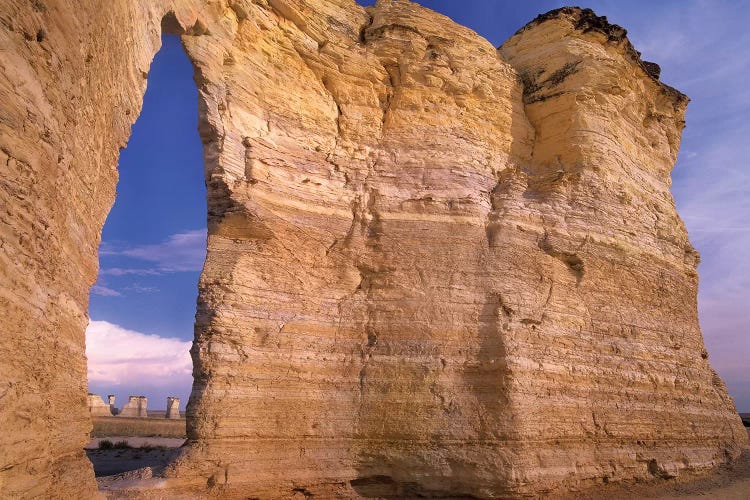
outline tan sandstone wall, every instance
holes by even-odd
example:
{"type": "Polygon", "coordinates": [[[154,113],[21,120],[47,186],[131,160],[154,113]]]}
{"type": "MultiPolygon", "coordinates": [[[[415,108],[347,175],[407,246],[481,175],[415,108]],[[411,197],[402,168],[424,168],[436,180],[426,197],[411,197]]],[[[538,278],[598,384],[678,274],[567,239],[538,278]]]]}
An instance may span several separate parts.
{"type": "Polygon", "coordinates": [[[594,481],[677,476],[681,471],[710,468],[738,454],[741,445],[748,443],[724,384],[709,365],[698,322],[696,302],[699,258],[676,211],[670,191],[670,173],[677,157],[688,97],[658,81],[658,65],[643,63],[625,36],[626,31],[589,12],[565,8],[539,17],[500,47],[500,53],[516,68],[524,85],[525,111],[537,134],[529,166],[511,175],[495,200],[503,215],[498,221],[499,248],[514,255],[516,245],[528,247],[525,283],[539,276],[542,295],[510,304],[512,322],[532,318],[532,331],[520,329],[513,340],[519,355],[510,368],[523,383],[518,400],[523,414],[522,439],[535,444],[525,457],[528,462],[525,478],[533,484],[573,483],[587,479],[594,481]]]}
{"type": "Polygon", "coordinates": [[[87,407],[85,340],[89,288],[96,279],[98,246],[102,224],[114,199],[118,150],[126,144],[130,125],[139,113],[149,62],[159,43],[157,26],[136,18],[126,2],[110,2],[105,10],[95,2],[6,0],[0,6],[0,238],[0,308],[4,331],[0,339],[0,415],[0,490],[6,498],[92,497],[96,489],[93,471],[83,451],[91,425],[87,407]]]}
{"type": "Polygon", "coordinates": [[[305,0],[110,2],[104,10],[95,2],[10,0],[0,10],[0,149],[0,235],[0,300],[8,334],[0,339],[1,420],[18,433],[0,435],[0,485],[13,496],[94,494],[93,473],[81,450],[90,426],[86,408],[84,341],[88,288],[96,279],[96,251],[102,223],[115,195],[117,153],[139,111],[148,65],[158,47],[162,16],[173,9],[164,28],[179,33],[196,68],[209,200],[208,258],[201,279],[193,352],[195,383],[187,409],[189,445],[160,487],[232,497],[419,495],[509,496],[623,478],[665,476],[709,467],[735,456],[747,439],[724,387],[706,360],[696,314],[697,261],[669,192],[669,173],[676,157],[686,98],[649,77],[621,32],[578,10],[557,12],[530,25],[497,50],[475,33],[411,2],[384,0],[366,11],[350,0],[305,0]],[[81,401],[72,415],[56,411],[72,395],[81,401]]]}

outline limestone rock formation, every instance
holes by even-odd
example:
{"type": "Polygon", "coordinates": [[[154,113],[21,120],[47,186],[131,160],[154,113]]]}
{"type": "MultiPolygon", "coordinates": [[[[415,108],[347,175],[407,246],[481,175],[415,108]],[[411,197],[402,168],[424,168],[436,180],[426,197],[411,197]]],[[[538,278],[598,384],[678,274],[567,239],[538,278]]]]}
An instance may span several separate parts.
{"type": "Polygon", "coordinates": [[[130,396],[128,401],[119,412],[117,416],[124,417],[146,418],[148,416],[147,411],[147,398],[144,396],[130,396]]]}
{"type": "Polygon", "coordinates": [[[100,396],[95,394],[88,394],[87,398],[88,402],[88,406],[89,412],[91,416],[112,416],[112,413],[110,405],[106,404],[100,396]]]}
{"type": "Polygon", "coordinates": [[[175,397],[167,397],[167,406],[165,418],[170,419],[180,419],[181,417],[179,407],[180,399],[175,397]]]}
{"type": "Polygon", "coordinates": [[[208,196],[208,256],[201,279],[193,354],[195,381],[188,407],[188,446],[159,483],[159,490],[242,498],[342,497],[402,495],[509,497],[625,479],[653,479],[708,469],[737,455],[748,440],[723,383],[709,366],[696,316],[697,256],[668,192],[688,98],[657,81],[657,66],[641,61],[622,30],[584,9],[560,9],[534,20],[497,50],[475,33],[407,0],[382,0],[367,10],[348,0],[174,0],[93,2],[8,0],[0,8],[0,301],[6,334],[0,337],[0,419],[11,432],[0,435],[0,488],[14,497],[94,495],[93,473],[82,452],[87,430],[84,336],[88,287],[94,282],[101,226],[114,198],[117,156],[139,111],[150,60],[158,48],[160,31],[179,34],[196,69],[208,196]],[[73,396],[79,410],[61,414],[73,396]]]}

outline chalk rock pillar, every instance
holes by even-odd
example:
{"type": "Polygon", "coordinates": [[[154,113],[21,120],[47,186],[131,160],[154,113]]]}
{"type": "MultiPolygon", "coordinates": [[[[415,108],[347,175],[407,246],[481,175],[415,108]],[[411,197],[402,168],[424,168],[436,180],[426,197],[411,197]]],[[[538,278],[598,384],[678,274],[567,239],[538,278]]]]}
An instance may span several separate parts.
{"type": "Polygon", "coordinates": [[[166,414],[165,418],[170,419],[179,419],[180,417],[179,407],[180,399],[176,397],[167,397],[167,407],[166,414]]]}
{"type": "Polygon", "coordinates": [[[117,410],[115,406],[115,396],[113,395],[108,395],[108,402],[110,409],[110,411],[112,415],[116,415],[117,414],[117,410]]]}
{"type": "Polygon", "coordinates": [[[125,404],[118,415],[124,417],[130,417],[147,418],[147,398],[144,396],[130,396],[128,403],[125,404]]]}
{"type": "Polygon", "coordinates": [[[111,416],[112,414],[109,406],[107,406],[99,395],[93,394],[88,394],[88,406],[91,416],[111,416]]]}

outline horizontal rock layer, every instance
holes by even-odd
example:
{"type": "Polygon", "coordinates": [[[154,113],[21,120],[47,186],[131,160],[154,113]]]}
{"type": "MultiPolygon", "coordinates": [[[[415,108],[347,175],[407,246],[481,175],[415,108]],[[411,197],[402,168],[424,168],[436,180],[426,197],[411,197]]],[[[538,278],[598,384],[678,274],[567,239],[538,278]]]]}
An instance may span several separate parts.
{"type": "Polygon", "coordinates": [[[289,0],[114,2],[105,9],[93,3],[12,1],[0,10],[2,46],[0,152],[3,247],[0,296],[9,334],[0,341],[3,393],[2,418],[14,432],[1,437],[0,485],[15,496],[94,494],[93,474],[81,451],[90,425],[86,407],[84,341],[88,287],[95,279],[100,229],[114,196],[117,153],[139,111],[148,65],[158,47],[160,30],[179,34],[196,69],[208,191],[208,256],[201,280],[193,351],[195,382],[188,408],[189,445],[158,485],[166,491],[236,497],[518,496],[609,481],[663,477],[703,470],[736,456],[747,440],[726,389],[708,364],[696,315],[697,257],[668,191],[688,99],[657,81],[657,66],[642,62],[620,28],[584,9],[562,9],[537,18],[497,49],[470,30],[408,1],[384,0],[365,10],[352,1],[289,0]],[[72,416],[53,411],[72,395],[79,400],[72,416]]]}

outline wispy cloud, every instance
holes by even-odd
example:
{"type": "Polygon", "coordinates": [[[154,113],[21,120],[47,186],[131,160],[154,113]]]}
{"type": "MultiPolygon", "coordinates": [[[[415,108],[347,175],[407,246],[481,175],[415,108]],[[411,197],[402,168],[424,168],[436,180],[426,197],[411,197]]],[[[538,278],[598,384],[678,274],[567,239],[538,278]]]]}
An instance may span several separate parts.
{"type": "Polygon", "coordinates": [[[205,260],[206,250],[206,229],[199,229],[173,234],[161,243],[127,247],[122,247],[109,243],[103,243],[99,252],[100,256],[120,256],[154,264],[154,268],[129,268],[120,266],[102,269],[100,274],[116,276],[133,275],[157,275],[167,273],[200,271],[205,260]]]}
{"type": "Polygon", "coordinates": [[[189,387],[192,380],[192,363],[189,353],[191,342],[126,329],[110,322],[91,320],[86,331],[86,352],[88,359],[88,382],[103,385],[138,387],[189,387]]]}
{"type": "Polygon", "coordinates": [[[112,268],[105,268],[100,270],[99,275],[119,276],[136,275],[142,276],[147,275],[158,276],[164,273],[154,269],[125,268],[114,267],[112,268]]]}
{"type": "Polygon", "coordinates": [[[95,284],[91,289],[91,293],[97,295],[111,297],[116,297],[122,295],[121,293],[115,290],[99,284],[95,284]]]}
{"type": "Polygon", "coordinates": [[[124,291],[132,292],[137,293],[157,293],[161,290],[157,287],[151,286],[145,286],[135,283],[124,288],[124,291]]]}

